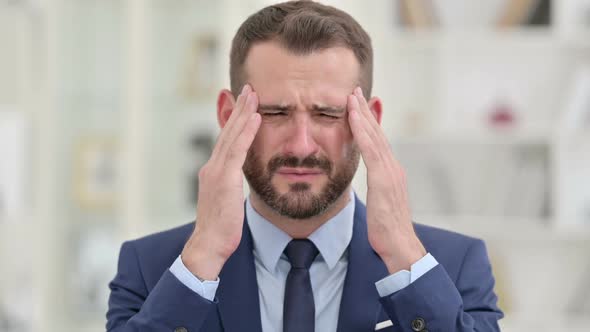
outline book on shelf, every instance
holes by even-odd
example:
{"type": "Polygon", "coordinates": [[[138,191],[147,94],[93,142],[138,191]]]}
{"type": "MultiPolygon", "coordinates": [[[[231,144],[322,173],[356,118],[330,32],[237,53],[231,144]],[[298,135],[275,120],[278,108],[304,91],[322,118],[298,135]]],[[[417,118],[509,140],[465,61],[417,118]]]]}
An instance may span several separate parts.
{"type": "Polygon", "coordinates": [[[550,179],[549,172],[549,159],[550,153],[546,145],[526,145],[515,148],[513,156],[513,168],[509,174],[511,174],[509,191],[505,195],[506,199],[505,214],[511,216],[533,218],[547,217],[549,213],[549,197],[550,193],[548,187],[550,179]]]}
{"type": "Polygon", "coordinates": [[[399,11],[401,15],[402,21],[405,25],[414,28],[430,28],[437,25],[437,20],[432,0],[399,0],[399,11]]]}
{"type": "Polygon", "coordinates": [[[483,215],[494,215],[498,216],[506,214],[506,208],[509,198],[509,194],[512,190],[512,182],[514,178],[515,165],[514,164],[513,151],[505,146],[497,146],[493,147],[485,147],[486,162],[481,164],[480,177],[486,181],[482,184],[480,198],[482,207],[480,213],[483,215]]]}
{"type": "Polygon", "coordinates": [[[502,10],[497,22],[497,26],[501,28],[507,28],[522,25],[549,25],[551,22],[551,0],[508,0],[505,5],[503,10],[502,10]]]}
{"type": "Polygon", "coordinates": [[[547,26],[552,24],[552,0],[539,0],[532,10],[526,23],[528,25],[540,26],[547,25],[547,26]]]}

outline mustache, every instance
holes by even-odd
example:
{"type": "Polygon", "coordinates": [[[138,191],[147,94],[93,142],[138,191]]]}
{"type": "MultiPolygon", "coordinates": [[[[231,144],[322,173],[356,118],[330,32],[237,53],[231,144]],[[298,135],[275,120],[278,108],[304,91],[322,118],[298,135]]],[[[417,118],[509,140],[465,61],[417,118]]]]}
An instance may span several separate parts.
{"type": "Polygon", "coordinates": [[[281,156],[274,156],[268,163],[269,174],[273,174],[281,167],[293,167],[318,168],[324,171],[328,174],[331,174],[332,168],[332,163],[326,158],[321,157],[317,157],[313,155],[308,156],[302,159],[295,156],[281,156]]]}

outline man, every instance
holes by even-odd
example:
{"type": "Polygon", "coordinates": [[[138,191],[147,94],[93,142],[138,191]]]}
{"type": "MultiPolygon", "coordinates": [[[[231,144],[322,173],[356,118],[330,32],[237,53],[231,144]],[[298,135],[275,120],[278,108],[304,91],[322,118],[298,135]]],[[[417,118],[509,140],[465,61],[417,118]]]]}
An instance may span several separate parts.
{"type": "Polygon", "coordinates": [[[369,36],[350,16],[334,8],[305,0],[268,6],[245,20],[233,40],[230,59],[231,90],[220,91],[216,112],[222,130],[210,159],[199,173],[200,184],[196,223],[122,244],[118,272],[111,284],[107,331],[207,331],[423,331],[500,331],[497,322],[502,316],[493,290],[494,281],[483,241],[411,222],[404,171],[393,155],[380,125],[383,109],[380,99],[371,96],[372,70],[372,49],[369,36]],[[350,185],[361,155],[367,167],[367,206],[356,198],[350,185]],[[244,203],[242,188],[242,171],[252,192],[244,203]]]}

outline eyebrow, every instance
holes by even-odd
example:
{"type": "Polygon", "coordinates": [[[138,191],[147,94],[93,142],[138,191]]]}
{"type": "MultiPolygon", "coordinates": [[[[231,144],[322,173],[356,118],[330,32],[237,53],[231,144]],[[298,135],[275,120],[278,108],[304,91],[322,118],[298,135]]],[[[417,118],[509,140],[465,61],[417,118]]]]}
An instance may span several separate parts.
{"type": "MultiPolygon", "coordinates": [[[[344,113],[346,109],[345,107],[322,106],[316,105],[312,105],[312,111],[319,112],[333,113],[334,114],[344,113]]],[[[296,108],[292,105],[268,104],[259,104],[258,109],[261,110],[265,110],[286,111],[291,111],[296,108]]]]}

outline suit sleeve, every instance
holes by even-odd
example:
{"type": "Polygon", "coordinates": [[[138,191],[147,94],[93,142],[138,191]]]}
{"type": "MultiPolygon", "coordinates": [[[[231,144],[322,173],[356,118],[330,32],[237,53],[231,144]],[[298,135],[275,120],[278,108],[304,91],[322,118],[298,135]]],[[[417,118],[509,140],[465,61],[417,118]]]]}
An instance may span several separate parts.
{"type": "Polygon", "coordinates": [[[190,331],[201,331],[204,323],[212,312],[215,312],[216,304],[200,296],[179,281],[170,271],[166,270],[154,288],[149,293],[143,278],[136,250],[133,242],[125,242],[121,248],[116,276],[109,285],[111,291],[108,306],[106,328],[108,332],[130,332],[173,331],[179,327],[183,327],[190,331]]]}
{"type": "Polygon", "coordinates": [[[499,331],[498,320],[504,316],[497,306],[497,297],[494,292],[494,279],[484,243],[480,240],[475,240],[466,251],[456,282],[452,281],[443,266],[439,264],[405,288],[391,295],[381,298],[382,305],[391,320],[397,327],[396,331],[405,332],[423,331],[466,332],[492,332],[499,331]]]}

